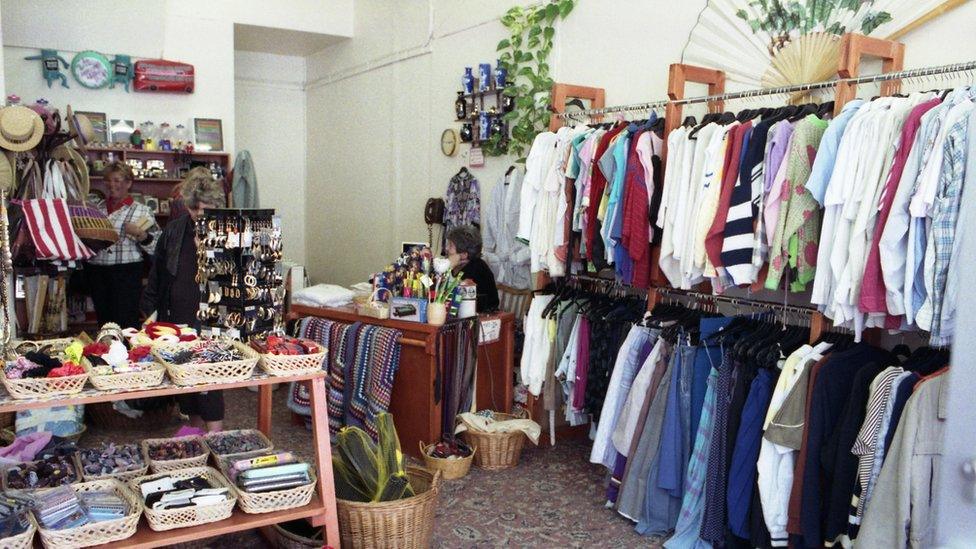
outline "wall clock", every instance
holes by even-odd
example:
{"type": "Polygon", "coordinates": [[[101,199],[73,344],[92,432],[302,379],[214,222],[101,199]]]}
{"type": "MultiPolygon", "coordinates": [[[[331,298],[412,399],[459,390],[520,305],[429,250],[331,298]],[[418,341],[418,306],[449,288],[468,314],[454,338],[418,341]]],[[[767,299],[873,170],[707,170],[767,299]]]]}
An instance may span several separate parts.
{"type": "Polygon", "coordinates": [[[441,150],[444,155],[449,157],[454,155],[456,153],[459,140],[458,133],[453,129],[450,128],[443,131],[441,138],[441,150]]]}
{"type": "Polygon", "coordinates": [[[71,62],[71,72],[77,82],[83,86],[90,89],[99,89],[104,87],[109,84],[112,74],[112,70],[111,65],[107,57],[100,53],[90,50],[77,53],[71,62]]]}

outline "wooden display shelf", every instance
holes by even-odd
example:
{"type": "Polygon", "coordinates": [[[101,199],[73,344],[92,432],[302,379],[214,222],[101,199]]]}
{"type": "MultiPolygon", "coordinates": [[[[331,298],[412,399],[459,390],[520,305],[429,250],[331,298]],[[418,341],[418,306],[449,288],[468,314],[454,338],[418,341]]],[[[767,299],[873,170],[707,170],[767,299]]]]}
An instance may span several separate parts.
{"type": "Polygon", "coordinates": [[[188,156],[228,156],[229,153],[222,151],[194,151],[190,152],[178,151],[150,150],[127,147],[94,147],[89,145],[86,150],[90,153],[96,152],[98,153],[105,152],[145,154],[171,155],[180,154],[188,156]]]}
{"type": "Polygon", "coordinates": [[[294,509],[264,514],[247,514],[237,508],[228,519],[194,527],[158,532],[151,530],[145,520],[141,520],[138,531],[131,538],[107,545],[113,547],[155,547],[224,535],[232,532],[262,528],[273,524],[299,519],[309,519],[313,525],[324,526],[326,543],[335,547],[340,545],[331,456],[331,446],[326,409],[325,371],[291,376],[272,376],[262,373],[255,374],[248,380],[230,383],[217,383],[189,386],[178,386],[167,380],[159,386],[150,389],[131,391],[105,391],[89,388],[78,394],[41,399],[14,399],[4,390],[0,392],[0,413],[74,404],[87,404],[255,386],[259,388],[258,415],[258,429],[271,439],[272,384],[306,381],[311,384],[312,433],[315,451],[314,464],[318,473],[317,494],[308,505],[294,509]]]}
{"type": "MultiPolygon", "coordinates": [[[[151,178],[137,177],[132,179],[134,183],[159,183],[174,184],[182,182],[183,178],[173,178],[167,177],[151,178]]],[[[90,175],[90,179],[94,181],[100,181],[104,180],[104,177],[100,175],[90,175]]]]}

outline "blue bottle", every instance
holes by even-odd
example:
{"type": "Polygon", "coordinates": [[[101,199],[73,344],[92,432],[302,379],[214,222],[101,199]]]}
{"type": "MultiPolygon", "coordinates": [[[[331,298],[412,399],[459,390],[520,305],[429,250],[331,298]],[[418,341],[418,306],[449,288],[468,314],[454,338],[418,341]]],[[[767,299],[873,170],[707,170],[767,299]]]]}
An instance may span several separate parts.
{"type": "Polygon", "coordinates": [[[479,66],[479,91],[486,91],[491,88],[492,78],[492,73],[490,63],[481,63],[479,66]]]}
{"type": "Polygon", "coordinates": [[[486,111],[481,111],[479,115],[479,141],[486,141],[489,137],[490,126],[489,115],[486,111]]]}
{"type": "Polygon", "coordinates": [[[505,87],[507,83],[507,70],[500,61],[497,61],[495,71],[494,73],[495,77],[495,86],[497,89],[501,89],[505,87]]]}
{"type": "Polygon", "coordinates": [[[462,78],[462,88],[466,94],[473,93],[474,89],[474,79],[471,67],[465,67],[465,72],[462,78]]]}

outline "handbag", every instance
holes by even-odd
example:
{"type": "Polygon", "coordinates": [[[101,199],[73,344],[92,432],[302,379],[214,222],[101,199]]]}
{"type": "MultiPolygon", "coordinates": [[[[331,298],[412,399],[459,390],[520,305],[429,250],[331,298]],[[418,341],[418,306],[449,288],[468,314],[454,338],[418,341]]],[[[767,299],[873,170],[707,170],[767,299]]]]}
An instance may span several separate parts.
{"type": "Polygon", "coordinates": [[[74,229],[67,203],[65,199],[66,193],[62,174],[58,162],[49,160],[46,166],[47,170],[44,175],[43,198],[22,200],[24,219],[30,234],[35,250],[37,259],[74,261],[88,259],[95,254],[81,241],[74,229]]]}
{"type": "MultiPolygon", "coordinates": [[[[117,242],[121,236],[105,213],[96,207],[88,205],[82,196],[81,200],[68,200],[67,202],[73,228],[78,236],[86,246],[94,252],[98,252],[109,247],[117,242]]],[[[75,196],[81,196],[80,185],[78,185],[77,174],[70,164],[65,162],[61,166],[59,172],[65,181],[66,194],[70,184],[75,196]]]]}

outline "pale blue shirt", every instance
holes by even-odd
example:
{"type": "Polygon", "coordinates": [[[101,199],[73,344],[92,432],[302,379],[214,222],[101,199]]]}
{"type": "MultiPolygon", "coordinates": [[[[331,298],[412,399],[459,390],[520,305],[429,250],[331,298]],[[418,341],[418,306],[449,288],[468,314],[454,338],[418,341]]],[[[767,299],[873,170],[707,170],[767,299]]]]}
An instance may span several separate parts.
{"type": "Polygon", "coordinates": [[[844,105],[841,112],[829,125],[825,131],[819,145],[811,171],[805,186],[807,190],[817,201],[823,207],[827,187],[836,161],[839,145],[844,134],[847,124],[857,111],[865,102],[860,99],[855,99],[844,105]]]}

